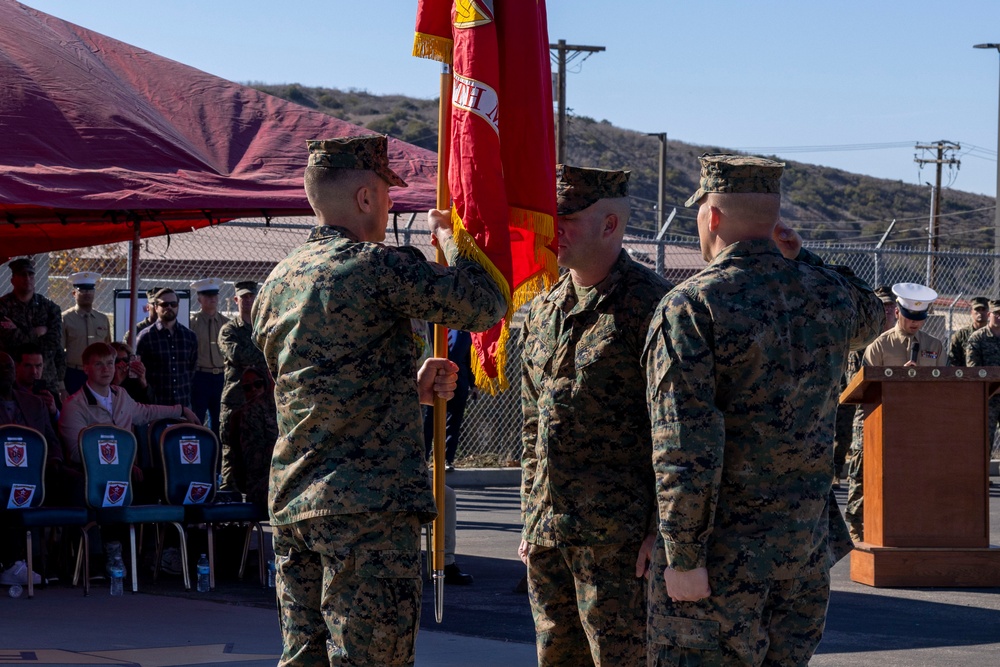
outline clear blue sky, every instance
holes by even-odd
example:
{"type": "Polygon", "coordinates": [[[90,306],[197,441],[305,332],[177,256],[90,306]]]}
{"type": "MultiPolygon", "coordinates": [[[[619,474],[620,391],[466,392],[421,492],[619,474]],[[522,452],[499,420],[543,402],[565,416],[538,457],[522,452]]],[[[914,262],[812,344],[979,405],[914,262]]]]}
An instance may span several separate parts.
{"type": "MultiPolygon", "coordinates": [[[[962,144],[960,171],[946,172],[944,183],[965,191],[996,194],[999,56],[996,51],[973,50],[972,44],[1000,41],[1000,0],[838,0],[637,0],[633,2],[598,0],[548,0],[550,42],[606,46],[606,51],[569,65],[567,104],[575,113],[643,132],[667,132],[671,139],[765,153],[911,183],[934,181],[933,166],[919,170],[913,159],[915,142],[953,141],[962,144]]],[[[431,99],[437,95],[438,64],[410,56],[416,0],[289,0],[283,3],[260,0],[25,0],[32,7],[231,80],[361,89],[378,94],[396,93],[431,99]]]]}

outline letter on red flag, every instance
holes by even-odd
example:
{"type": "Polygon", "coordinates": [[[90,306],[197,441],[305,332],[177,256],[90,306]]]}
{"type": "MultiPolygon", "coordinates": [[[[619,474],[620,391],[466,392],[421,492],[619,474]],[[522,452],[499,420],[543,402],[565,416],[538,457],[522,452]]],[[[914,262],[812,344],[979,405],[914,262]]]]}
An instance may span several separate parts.
{"type": "Polygon", "coordinates": [[[475,352],[473,363],[478,386],[492,392],[506,388],[504,370],[510,316],[554,280],[557,274],[555,255],[551,247],[555,232],[555,175],[554,132],[546,12],[543,0],[420,0],[418,7],[414,55],[450,63],[453,73],[449,174],[454,231],[461,253],[485,266],[508,292],[510,309],[504,321],[485,333],[473,335],[475,352]]]}

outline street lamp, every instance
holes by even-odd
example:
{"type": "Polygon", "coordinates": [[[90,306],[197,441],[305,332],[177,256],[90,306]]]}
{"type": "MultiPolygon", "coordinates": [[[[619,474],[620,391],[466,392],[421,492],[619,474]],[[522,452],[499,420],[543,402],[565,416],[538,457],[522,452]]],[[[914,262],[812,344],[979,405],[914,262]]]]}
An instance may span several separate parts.
{"type": "MultiPolygon", "coordinates": [[[[998,160],[995,217],[995,228],[993,286],[993,295],[1000,298],[1000,95],[998,95],[998,160]]],[[[994,43],[975,44],[973,48],[982,49],[994,49],[1000,54],[1000,44],[994,43]]]]}

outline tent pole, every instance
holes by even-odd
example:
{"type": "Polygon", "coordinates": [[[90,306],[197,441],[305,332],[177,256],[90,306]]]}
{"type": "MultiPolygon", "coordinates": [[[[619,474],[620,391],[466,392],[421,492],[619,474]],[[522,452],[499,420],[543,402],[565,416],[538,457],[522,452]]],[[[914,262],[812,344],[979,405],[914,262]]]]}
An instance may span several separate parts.
{"type": "Polygon", "coordinates": [[[134,228],[134,236],[130,244],[130,251],[128,263],[129,283],[130,296],[128,314],[129,318],[128,339],[131,343],[134,351],[136,344],[136,328],[137,322],[135,318],[138,301],[138,275],[139,255],[141,240],[141,222],[136,218],[133,222],[134,228]]]}

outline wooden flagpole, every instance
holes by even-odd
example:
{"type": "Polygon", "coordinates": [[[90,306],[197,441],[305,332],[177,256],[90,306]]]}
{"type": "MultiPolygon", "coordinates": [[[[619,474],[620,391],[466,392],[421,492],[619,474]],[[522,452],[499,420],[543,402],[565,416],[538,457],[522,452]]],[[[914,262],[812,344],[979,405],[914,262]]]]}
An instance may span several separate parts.
{"type": "MultiPolygon", "coordinates": [[[[445,506],[445,479],[446,401],[435,395],[433,409],[433,488],[437,510],[437,516],[433,524],[433,579],[435,594],[435,617],[437,624],[443,621],[445,506]]],[[[448,179],[452,83],[451,66],[444,64],[440,79],[440,91],[438,127],[437,209],[450,210],[451,206],[448,179]]],[[[434,326],[434,357],[448,358],[447,329],[439,324],[434,326]]],[[[436,252],[436,262],[446,266],[447,261],[442,248],[438,244],[436,252]]]]}

